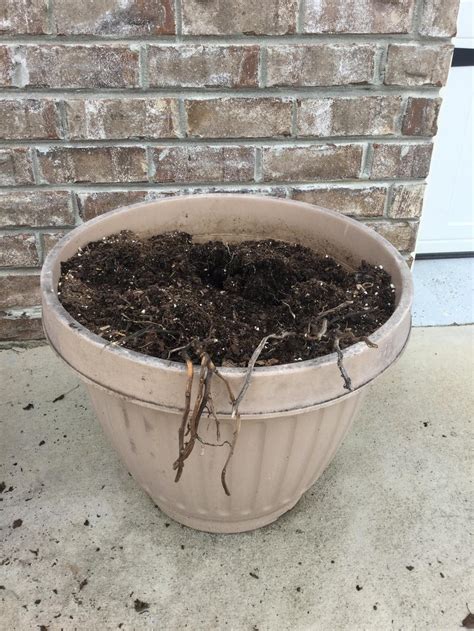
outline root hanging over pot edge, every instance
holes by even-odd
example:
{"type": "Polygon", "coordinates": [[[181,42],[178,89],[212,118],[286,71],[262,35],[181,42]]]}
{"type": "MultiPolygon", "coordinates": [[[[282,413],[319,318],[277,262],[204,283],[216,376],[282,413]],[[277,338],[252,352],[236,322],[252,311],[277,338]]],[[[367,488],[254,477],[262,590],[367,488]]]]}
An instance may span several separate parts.
{"type": "MultiPolygon", "coordinates": [[[[215,447],[229,446],[229,452],[221,473],[221,483],[226,495],[231,495],[226,479],[227,467],[233,456],[241,427],[241,418],[239,412],[239,406],[247,392],[255,365],[267,342],[272,339],[281,340],[289,336],[297,335],[297,332],[287,331],[280,334],[269,334],[262,339],[252,355],[248,365],[244,382],[236,398],[229,383],[218,370],[207,352],[202,349],[195,339],[187,347],[179,349],[187,367],[187,381],[185,393],[185,405],[181,422],[178,432],[179,454],[177,459],[173,464],[173,469],[176,470],[175,483],[180,480],[184,467],[184,462],[191,454],[197,441],[204,445],[215,447]],[[199,435],[198,430],[200,421],[205,410],[213,417],[216,427],[217,442],[220,440],[220,424],[214,409],[211,390],[211,384],[214,374],[223,381],[227,389],[232,407],[231,417],[234,427],[231,442],[227,441],[212,443],[203,440],[199,435]],[[186,350],[194,345],[201,358],[201,364],[198,391],[190,420],[189,418],[194,372],[194,365],[186,350]],[[190,437],[186,444],[185,437],[188,433],[190,437]]],[[[378,348],[367,336],[356,337],[351,331],[340,332],[338,329],[334,341],[334,348],[338,356],[337,363],[346,389],[352,391],[352,382],[343,364],[343,353],[340,347],[341,340],[349,339],[354,343],[362,341],[372,348],[378,348]]],[[[323,318],[321,327],[316,339],[320,339],[325,335],[327,328],[327,319],[322,317],[347,305],[344,304],[322,313],[317,319],[323,318]]]]}

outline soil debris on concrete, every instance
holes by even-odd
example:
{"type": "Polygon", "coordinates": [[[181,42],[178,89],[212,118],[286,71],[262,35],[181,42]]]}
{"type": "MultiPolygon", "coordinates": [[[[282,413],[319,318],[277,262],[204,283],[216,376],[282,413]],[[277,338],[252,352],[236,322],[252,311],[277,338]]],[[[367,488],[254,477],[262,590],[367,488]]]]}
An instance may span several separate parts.
{"type": "Polygon", "coordinates": [[[137,598],[137,599],[134,600],[134,605],[135,611],[139,612],[137,613],[142,613],[149,609],[149,603],[148,603],[137,598]]]}
{"type": "Polygon", "coordinates": [[[82,590],[88,583],[88,579],[86,578],[82,580],[79,585],[79,591],[83,591],[82,590]]]}
{"type": "Polygon", "coordinates": [[[52,400],[52,403],[55,403],[59,401],[64,400],[65,396],[69,394],[73,391],[77,389],[80,386],[78,385],[75,386],[69,390],[59,395],[52,400]]]}
{"type": "Polygon", "coordinates": [[[328,255],[316,253],[302,245],[273,240],[249,241],[235,244],[215,241],[197,244],[187,232],[172,232],[144,238],[130,232],[124,231],[87,245],[63,264],[58,293],[63,306],[81,324],[111,343],[164,359],[183,360],[177,349],[186,346],[193,361],[200,361],[199,349],[206,351],[217,366],[247,366],[256,348],[265,336],[271,335],[256,362],[256,366],[268,366],[305,360],[337,352],[370,335],[390,317],[395,307],[395,289],[387,272],[381,267],[362,262],[357,269],[349,269],[328,255]]]}

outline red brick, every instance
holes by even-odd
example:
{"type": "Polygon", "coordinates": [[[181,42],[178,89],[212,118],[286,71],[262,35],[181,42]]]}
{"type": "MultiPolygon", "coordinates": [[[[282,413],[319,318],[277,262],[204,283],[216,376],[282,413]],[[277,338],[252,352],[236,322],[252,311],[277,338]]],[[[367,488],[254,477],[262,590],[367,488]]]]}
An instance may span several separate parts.
{"type": "Polygon", "coordinates": [[[117,209],[122,206],[133,204],[147,200],[147,191],[102,191],[100,192],[84,192],[77,195],[80,214],[84,220],[88,220],[111,210],[117,209]]]}
{"type": "Polygon", "coordinates": [[[153,149],[153,160],[155,172],[153,180],[157,182],[176,182],[180,183],[195,182],[229,182],[252,181],[254,174],[255,150],[251,147],[230,146],[226,147],[204,146],[177,146],[173,147],[161,147],[153,149]]]}
{"type": "Polygon", "coordinates": [[[29,275],[22,274],[20,275],[14,275],[0,276],[0,309],[7,309],[20,307],[25,308],[37,305],[41,303],[40,286],[40,278],[39,274],[29,275]]]}
{"type": "Polygon", "coordinates": [[[382,236],[392,243],[398,250],[408,252],[413,251],[415,246],[418,224],[406,222],[379,222],[375,223],[367,222],[367,225],[372,228],[382,236]]]}
{"type": "Polygon", "coordinates": [[[329,145],[311,145],[313,146],[287,147],[271,147],[262,149],[263,176],[265,181],[288,181],[303,182],[328,179],[333,180],[355,178],[359,176],[362,158],[362,147],[355,145],[345,145],[341,146],[329,145]]]}
{"type": "Polygon", "coordinates": [[[59,117],[58,104],[50,100],[26,99],[4,99],[0,101],[0,138],[6,140],[53,139],[58,139],[62,137],[59,117]]]}
{"type": "Polygon", "coordinates": [[[139,87],[139,52],[126,46],[114,45],[55,45],[45,44],[40,46],[36,45],[19,45],[0,48],[0,84],[7,87],[30,88],[104,88],[139,87]]]}
{"type": "Polygon", "coordinates": [[[74,217],[69,191],[44,191],[39,189],[35,191],[0,192],[0,227],[26,226],[35,227],[74,225],[74,217]]]}
{"type": "Polygon", "coordinates": [[[167,138],[178,137],[178,104],[176,99],[164,98],[124,98],[110,99],[88,98],[70,100],[65,103],[70,138],[74,140],[155,138],[167,138]]]}
{"type": "Polygon", "coordinates": [[[389,217],[402,219],[417,218],[421,216],[425,188],[425,184],[420,184],[407,184],[393,185],[392,192],[391,201],[388,212],[389,217]]]}
{"type": "Polygon", "coordinates": [[[0,149],[0,186],[23,185],[34,183],[31,160],[28,149],[24,148],[0,149]]]}
{"type": "Polygon", "coordinates": [[[44,339],[44,334],[41,318],[37,317],[32,318],[26,317],[17,317],[13,318],[0,316],[0,341],[11,341],[15,340],[20,341],[44,339]]]}
{"type": "Polygon", "coordinates": [[[322,136],[373,135],[392,135],[396,133],[401,107],[401,97],[395,96],[381,97],[377,96],[359,97],[349,98],[332,97],[328,98],[305,99],[298,102],[297,115],[297,135],[302,136],[322,136]]]}
{"type": "Polygon", "coordinates": [[[399,144],[374,144],[373,149],[373,155],[371,173],[371,178],[423,178],[428,175],[432,150],[432,144],[413,144],[409,145],[399,144]]]}
{"type": "Polygon", "coordinates": [[[365,33],[369,34],[378,33],[406,33],[410,31],[415,0],[397,0],[388,2],[383,0],[346,0],[342,2],[338,0],[305,0],[303,18],[303,33],[365,33]]]}
{"type": "Polygon", "coordinates": [[[391,44],[388,49],[388,55],[384,81],[386,85],[416,86],[431,85],[439,87],[445,85],[450,67],[453,47],[449,44],[433,45],[391,44]]]}
{"type": "Polygon", "coordinates": [[[437,121],[442,98],[432,98],[410,97],[407,102],[407,106],[402,125],[402,132],[404,135],[419,136],[434,136],[437,132],[437,121]]]}
{"type": "Polygon", "coordinates": [[[37,148],[38,159],[44,182],[55,184],[64,183],[94,182],[113,183],[147,181],[147,163],[145,149],[140,147],[89,147],[85,148],[71,147],[37,148]]]}
{"type": "Polygon", "coordinates": [[[291,45],[269,46],[267,53],[267,86],[330,86],[372,83],[375,64],[376,46],[372,44],[350,44],[326,43],[310,45],[291,45]]]}
{"type": "Polygon", "coordinates": [[[294,33],[296,29],[296,21],[298,6],[298,0],[266,0],[261,3],[257,3],[252,0],[234,0],[225,2],[221,0],[182,0],[183,24],[183,30],[184,34],[201,35],[254,34],[283,35],[294,33]]]}
{"type": "Polygon", "coordinates": [[[219,98],[203,100],[186,100],[186,109],[189,135],[194,136],[212,138],[276,137],[289,136],[291,132],[291,103],[282,99],[274,98],[219,98]]]}
{"type": "Polygon", "coordinates": [[[35,236],[27,233],[23,234],[16,233],[10,234],[0,235],[0,267],[35,267],[39,265],[39,260],[36,245],[35,236]]]}
{"type": "Polygon", "coordinates": [[[291,194],[291,198],[296,200],[314,204],[321,207],[331,209],[348,215],[357,216],[381,216],[383,215],[387,191],[385,187],[368,186],[361,188],[338,187],[308,188],[301,189],[293,188],[291,194]]]}
{"type": "Polygon", "coordinates": [[[172,46],[150,46],[148,54],[149,64],[149,84],[153,87],[227,87],[231,88],[258,87],[258,68],[259,46],[253,46],[174,45],[172,46]]]}
{"type": "Polygon", "coordinates": [[[0,35],[35,35],[47,33],[47,0],[2,0],[0,7],[0,35]]]}
{"type": "Polygon", "coordinates": [[[459,4],[459,0],[424,0],[422,4],[422,8],[419,31],[422,35],[434,37],[450,37],[456,35],[456,26],[459,4]]]}
{"type": "Polygon", "coordinates": [[[59,232],[42,233],[43,253],[44,259],[50,251],[58,242],[61,238],[67,234],[67,231],[57,231],[59,232]]]}
{"type": "Polygon", "coordinates": [[[14,65],[12,59],[12,51],[10,47],[0,45],[0,86],[11,86],[12,76],[14,65]]]}
{"type": "Polygon", "coordinates": [[[57,33],[61,35],[108,35],[121,36],[170,35],[175,33],[175,27],[174,4],[173,0],[103,0],[92,2],[78,2],[74,0],[61,0],[53,3],[54,22],[57,33]]]}

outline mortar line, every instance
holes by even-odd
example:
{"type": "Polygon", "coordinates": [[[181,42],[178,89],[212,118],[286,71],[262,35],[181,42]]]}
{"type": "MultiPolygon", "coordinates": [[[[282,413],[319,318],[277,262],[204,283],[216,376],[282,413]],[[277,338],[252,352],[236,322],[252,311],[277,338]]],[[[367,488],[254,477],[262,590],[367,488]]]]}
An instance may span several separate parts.
{"type": "Polygon", "coordinates": [[[81,224],[83,223],[82,218],[80,214],[80,210],[77,196],[75,191],[70,190],[70,202],[75,222],[74,222],[76,226],[81,224]]]}
{"type": "Polygon", "coordinates": [[[418,38],[422,37],[420,34],[421,19],[422,17],[424,0],[416,0],[413,13],[412,26],[411,37],[418,38]]]}
{"type": "Polygon", "coordinates": [[[41,317],[41,305],[37,304],[39,305],[24,307],[8,307],[2,310],[2,319],[7,320],[12,320],[28,318],[31,319],[36,319],[41,317]]]}
{"type": "Polygon", "coordinates": [[[255,151],[255,156],[254,177],[255,183],[261,183],[262,179],[262,149],[256,146],[255,151]]]}
{"type": "Polygon", "coordinates": [[[296,28],[297,34],[302,34],[304,29],[304,23],[305,11],[306,7],[305,4],[305,0],[299,0],[297,11],[296,28]]]}
{"type": "Polygon", "coordinates": [[[403,123],[407,112],[408,106],[408,102],[410,97],[406,96],[402,96],[402,103],[399,114],[397,124],[397,133],[399,133],[401,137],[402,135],[403,123]]]}
{"type": "Polygon", "coordinates": [[[29,153],[32,167],[32,171],[35,184],[42,184],[43,180],[41,171],[37,156],[36,149],[34,146],[31,146],[28,153],[29,153]]]}
{"type": "Polygon", "coordinates": [[[177,139],[178,143],[180,140],[181,142],[187,139],[188,130],[187,125],[187,114],[185,106],[185,101],[181,97],[178,101],[178,114],[179,134],[180,138],[177,139]]]}
{"type": "Polygon", "coordinates": [[[259,49],[258,74],[258,84],[260,88],[266,88],[267,72],[267,52],[266,47],[261,45],[259,49]]]}
{"type": "Polygon", "coordinates": [[[351,33],[300,33],[284,35],[270,35],[266,34],[252,35],[227,34],[221,35],[190,35],[181,33],[181,35],[156,35],[144,34],[139,36],[70,34],[58,37],[55,33],[40,35],[10,35],[2,37],[2,44],[9,45],[29,44],[34,45],[43,44],[71,46],[82,45],[114,46],[121,45],[140,45],[144,43],[154,43],[162,45],[191,44],[214,44],[220,46],[253,44],[263,42],[270,44],[315,44],[328,42],[339,43],[365,43],[410,42],[443,43],[450,42],[452,38],[445,36],[426,36],[415,31],[408,33],[375,33],[371,34],[351,33]]]}
{"type": "Polygon", "coordinates": [[[139,73],[140,85],[142,90],[146,90],[149,86],[148,65],[148,45],[143,43],[139,50],[139,73]]]}
{"type": "Polygon", "coordinates": [[[360,175],[361,178],[367,180],[370,178],[370,174],[372,163],[373,154],[373,150],[372,143],[368,142],[366,146],[365,146],[363,150],[362,165],[360,175]]]}
{"type": "Polygon", "coordinates": [[[383,61],[386,51],[387,47],[385,46],[378,46],[374,61],[374,69],[373,84],[378,86],[383,87],[382,69],[382,65],[383,61]]]}
{"type": "Polygon", "coordinates": [[[388,218],[389,218],[389,210],[391,206],[393,195],[393,184],[391,184],[387,189],[387,194],[385,200],[383,212],[383,217],[388,218]]]}
{"type": "Polygon", "coordinates": [[[69,127],[67,114],[66,109],[66,104],[64,100],[58,100],[57,105],[59,114],[60,128],[63,138],[63,140],[70,140],[69,127]]]}
{"type": "Polygon", "coordinates": [[[176,41],[179,43],[182,38],[182,13],[181,0],[175,0],[174,4],[175,14],[175,23],[176,37],[176,41]]]}
{"type": "Polygon", "coordinates": [[[3,277],[11,275],[20,276],[20,275],[25,276],[39,276],[41,271],[41,267],[13,267],[2,267],[0,270],[0,277],[3,277]]]}
{"type": "Polygon", "coordinates": [[[55,31],[56,31],[55,27],[54,18],[54,0],[47,0],[46,14],[47,16],[47,27],[48,35],[55,36],[55,31]]]}
{"type": "Polygon", "coordinates": [[[147,140],[132,140],[116,139],[75,141],[65,140],[1,141],[0,146],[5,149],[13,149],[25,147],[64,149],[74,149],[87,148],[87,149],[139,147],[164,147],[181,146],[185,147],[212,146],[253,146],[258,145],[268,147],[276,147],[283,148],[333,145],[340,146],[373,142],[389,145],[421,145],[432,144],[433,137],[429,136],[372,136],[321,136],[266,138],[257,137],[253,138],[214,138],[210,139],[197,137],[175,138],[159,138],[147,140]]]}
{"type": "Polygon", "coordinates": [[[387,67],[388,55],[389,46],[387,45],[383,47],[382,52],[380,56],[379,63],[379,69],[378,67],[379,73],[380,84],[385,90],[388,86],[384,85],[385,76],[387,67]]]}
{"type": "Polygon", "coordinates": [[[9,100],[13,98],[21,98],[30,99],[34,98],[79,100],[83,98],[94,98],[99,100],[103,98],[130,99],[148,97],[184,98],[189,99],[209,100],[227,97],[241,98],[241,99],[258,97],[262,99],[269,97],[278,97],[284,99],[290,96],[311,97],[359,97],[363,95],[374,96],[383,96],[389,94],[407,94],[419,96],[438,96],[440,87],[432,86],[422,86],[418,87],[375,84],[362,85],[329,86],[273,86],[261,88],[240,88],[237,92],[235,88],[217,87],[198,88],[192,87],[164,87],[101,89],[94,90],[86,88],[30,88],[26,90],[19,88],[3,88],[0,96],[0,100],[9,100]]]}
{"type": "Polygon", "coordinates": [[[0,236],[19,234],[24,234],[33,235],[37,237],[41,235],[55,233],[60,233],[66,230],[72,230],[77,226],[73,225],[45,226],[36,226],[32,227],[20,226],[4,227],[0,229],[0,236]]]}
{"type": "Polygon", "coordinates": [[[148,181],[149,183],[153,182],[153,178],[156,170],[153,158],[152,149],[151,147],[146,147],[147,173],[148,181]]]}
{"type": "Polygon", "coordinates": [[[297,115],[298,101],[297,97],[292,99],[291,120],[291,135],[295,140],[298,136],[298,124],[297,115]]]}
{"type": "MultiPolygon", "coordinates": [[[[46,191],[73,191],[79,193],[100,193],[157,190],[171,193],[185,189],[200,187],[226,189],[232,190],[248,186],[268,188],[282,187],[287,186],[304,190],[309,190],[325,188],[340,188],[361,189],[369,187],[383,187],[391,184],[406,185],[425,184],[426,178],[394,178],[354,179],[330,179],[307,181],[300,181],[290,180],[254,182],[251,180],[239,182],[212,182],[208,181],[200,182],[163,183],[157,182],[113,183],[102,183],[98,182],[85,185],[81,183],[51,184],[3,187],[0,192],[7,193],[28,193],[46,191]]],[[[22,226],[17,229],[22,230],[22,226]]]]}
{"type": "Polygon", "coordinates": [[[35,230],[33,233],[35,237],[35,244],[40,264],[42,264],[44,260],[44,245],[43,241],[42,236],[43,233],[38,231],[39,230],[35,230]]]}

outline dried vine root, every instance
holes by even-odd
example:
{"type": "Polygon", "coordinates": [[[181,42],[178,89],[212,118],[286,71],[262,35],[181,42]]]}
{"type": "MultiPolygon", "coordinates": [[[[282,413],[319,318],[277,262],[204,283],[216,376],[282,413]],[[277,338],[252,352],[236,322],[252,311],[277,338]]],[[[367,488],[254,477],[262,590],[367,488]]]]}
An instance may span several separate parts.
{"type": "MultiPolygon", "coordinates": [[[[202,349],[195,340],[188,344],[172,351],[180,351],[187,367],[187,382],[185,394],[185,405],[179,431],[179,455],[172,467],[176,472],[175,482],[178,482],[182,474],[185,460],[190,456],[197,441],[204,445],[216,447],[228,445],[229,451],[221,473],[221,481],[225,494],[230,496],[230,491],[226,480],[227,468],[234,454],[241,427],[241,420],[239,407],[249,387],[255,365],[269,340],[281,340],[298,334],[289,330],[278,334],[270,334],[262,338],[252,355],[248,364],[244,381],[238,395],[235,396],[228,381],[216,367],[209,354],[202,349]],[[232,439],[220,442],[220,426],[214,407],[211,390],[211,383],[214,375],[222,380],[227,390],[232,407],[231,418],[233,425],[232,439]],[[203,440],[198,433],[200,421],[205,410],[212,416],[216,424],[217,442],[213,443],[203,440]],[[201,360],[198,390],[193,409],[190,416],[194,367],[187,350],[194,345],[199,352],[201,360]],[[185,443],[185,437],[189,435],[189,439],[185,443]]],[[[352,391],[352,383],[343,363],[343,353],[339,343],[346,341],[358,342],[363,341],[372,348],[378,347],[365,336],[356,337],[349,328],[343,332],[336,330],[333,345],[338,357],[337,364],[344,381],[344,386],[347,390],[352,391]]],[[[309,335],[309,330],[305,337],[318,341],[327,333],[328,321],[324,316],[333,311],[329,310],[318,316],[316,322],[321,321],[319,328],[314,335],[309,335]]],[[[350,302],[340,304],[337,309],[349,306],[350,302]]]]}
{"type": "Polygon", "coordinates": [[[186,357],[187,371],[188,376],[185,397],[185,407],[179,432],[179,456],[172,466],[177,471],[175,482],[179,481],[184,465],[184,461],[188,458],[192,451],[196,442],[199,424],[202,414],[207,404],[212,376],[212,372],[209,368],[210,356],[206,353],[201,353],[201,365],[198,392],[191,417],[188,422],[190,406],[190,400],[192,387],[193,371],[191,360],[186,357]],[[188,442],[184,443],[185,432],[190,434],[188,442]]]}
{"type": "Polygon", "coordinates": [[[240,417],[235,406],[235,398],[229,383],[217,369],[207,352],[201,351],[201,362],[198,391],[192,412],[190,417],[192,387],[194,368],[192,361],[187,352],[183,350],[183,355],[187,368],[187,382],[185,394],[185,405],[178,435],[179,443],[179,455],[172,467],[176,471],[175,482],[178,482],[182,474],[185,460],[190,456],[197,441],[204,445],[217,446],[229,445],[229,454],[221,474],[222,485],[226,494],[231,495],[226,482],[226,474],[227,466],[234,452],[237,439],[240,428],[240,417]],[[211,391],[211,383],[214,373],[225,383],[233,408],[232,418],[235,423],[232,442],[212,443],[203,440],[198,433],[200,420],[205,409],[212,415],[216,423],[217,440],[220,441],[220,426],[214,407],[211,391]],[[185,443],[185,437],[189,433],[189,439],[185,443]]]}
{"type": "Polygon", "coordinates": [[[172,468],[177,471],[174,482],[178,482],[182,474],[185,460],[190,456],[194,447],[196,440],[205,445],[216,446],[229,445],[229,452],[221,473],[221,482],[226,495],[230,496],[230,491],[226,479],[227,468],[234,454],[241,427],[241,419],[239,411],[239,406],[249,386],[253,370],[257,361],[267,342],[271,339],[281,340],[296,333],[290,332],[285,332],[281,334],[271,334],[264,337],[253,353],[249,362],[244,382],[236,398],[228,381],[220,372],[207,352],[200,351],[201,365],[198,391],[192,413],[189,419],[191,404],[192,384],[194,373],[192,361],[185,349],[190,346],[182,347],[182,355],[187,365],[187,382],[185,394],[185,406],[179,430],[179,454],[172,468]],[[231,441],[224,441],[220,443],[210,443],[203,440],[198,433],[199,423],[205,408],[212,415],[216,423],[217,440],[220,441],[220,426],[214,407],[211,391],[211,381],[214,374],[222,380],[226,387],[232,407],[231,418],[234,426],[231,441]],[[185,444],[185,437],[189,433],[189,439],[185,444]]]}
{"type": "Polygon", "coordinates": [[[231,494],[226,481],[226,474],[228,465],[234,453],[241,426],[241,420],[236,399],[229,383],[225,378],[218,370],[216,366],[212,363],[214,374],[220,378],[226,386],[230,400],[232,404],[232,411],[231,418],[234,423],[233,433],[231,442],[228,443],[230,448],[228,455],[221,473],[221,481],[224,491],[227,496],[231,494]]]}
{"type": "Polygon", "coordinates": [[[254,351],[248,364],[244,383],[237,397],[233,410],[238,408],[250,384],[251,377],[256,363],[268,341],[271,339],[281,340],[290,336],[296,335],[296,332],[284,332],[280,334],[269,334],[262,339],[254,351]]]}
{"type": "Polygon", "coordinates": [[[234,453],[238,437],[240,432],[241,426],[241,419],[239,413],[234,417],[233,415],[234,424],[234,428],[232,438],[230,445],[229,453],[221,473],[221,483],[225,492],[227,496],[230,496],[231,494],[226,481],[226,477],[227,467],[234,453]]]}
{"type": "Polygon", "coordinates": [[[178,459],[173,466],[177,470],[175,482],[179,481],[182,473],[184,461],[181,458],[184,451],[184,439],[190,408],[194,367],[191,359],[187,353],[183,351],[183,357],[185,361],[187,369],[187,382],[185,394],[185,408],[183,414],[181,423],[178,434],[179,444],[179,455],[178,459]]]}
{"type": "Polygon", "coordinates": [[[343,361],[343,355],[342,351],[340,347],[340,343],[342,336],[337,334],[334,340],[334,349],[337,354],[337,364],[342,377],[344,381],[344,386],[347,390],[352,391],[352,383],[350,378],[345,368],[343,361]]]}
{"type": "Polygon", "coordinates": [[[234,453],[241,426],[241,419],[239,411],[239,406],[250,384],[251,377],[256,363],[266,344],[271,339],[281,340],[291,335],[296,335],[292,332],[284,332],[281,334],[269,334],[262,339],[253,353],[247,367],[246,377],[242,386],[236,398],[235,398],[227,381],[215,368],[216,374],[223,380],[227,387],[232,404],[232,410],[231,417],[234,423],[234,429],[229,453],[221,473],[221,482],[227,496],[231,496],[226,481],[226,477],[227,467],[234,453]]]}
{"type": "Polygon", "coordinates": [[[337,329],[334,341],[334,349],[337,354],[337,364],[342,377],[344,381],[344,386],[347,390],[352,391],[352,382],[345,368],[343,361],[343,353],[340,346],[340,342],[348,340],[354,343],[354,344],[361,341],[365,342],[370,348],[378,348],[377,344],[373,343],[367,336],[356,336],[349,330],[342,332],[337,329]]]}

